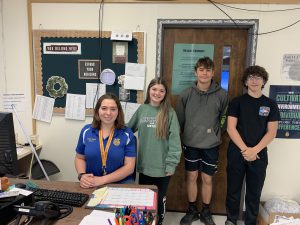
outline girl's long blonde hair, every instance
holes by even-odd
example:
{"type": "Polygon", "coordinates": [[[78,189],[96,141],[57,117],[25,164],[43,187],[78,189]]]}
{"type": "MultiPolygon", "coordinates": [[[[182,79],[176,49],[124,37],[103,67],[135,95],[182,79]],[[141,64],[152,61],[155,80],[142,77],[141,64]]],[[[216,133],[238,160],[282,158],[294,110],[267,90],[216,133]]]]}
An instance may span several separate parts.
{"type": "Polygon", "coordinates": [[[150,88],[155,85],[160,84],[164,86],[166,93],[164,98],[161,102],[159,107],[159,111],[156,117],[156,136],[161,139],[167,139],[169,134],[169,111],[171,107],[168,87],[166,81],[161,78],[155,78],[150,81],[150,82],[147,89],[147,94],[146,99],[144,103],[149,105],[150,101],[150,88]]]}

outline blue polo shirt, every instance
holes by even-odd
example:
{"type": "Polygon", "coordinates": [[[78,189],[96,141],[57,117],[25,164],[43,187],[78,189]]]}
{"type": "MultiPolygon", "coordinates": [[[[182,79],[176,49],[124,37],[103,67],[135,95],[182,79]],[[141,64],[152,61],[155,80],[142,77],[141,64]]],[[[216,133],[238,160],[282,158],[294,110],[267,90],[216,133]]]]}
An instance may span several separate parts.
{"type": "MultiPolygon", "coordinates": [[[[89,124],[83,127],[81,131],[76,149],[77,153],[85,156],[86,164],[86,173],[91,173],[96,176],[102,176],[103,174],[101,155],[100,149],[99,138],[99,129],[94,128],[89,124]]],[[[126,127],[122,129],[115,129],[114,135],[111,144],[109,148],[106,165],[106,172],[111,173],[123,166],[125,157],[136,157],[136,145],[134,135],[130,128],[126,127]]],[[[131,175],[116,183],[125,183],[129,180],[133,180],[133,176],[131,175]]],[[[106,146],[109,136],[103,140],[104,148],[106,146]]]]}

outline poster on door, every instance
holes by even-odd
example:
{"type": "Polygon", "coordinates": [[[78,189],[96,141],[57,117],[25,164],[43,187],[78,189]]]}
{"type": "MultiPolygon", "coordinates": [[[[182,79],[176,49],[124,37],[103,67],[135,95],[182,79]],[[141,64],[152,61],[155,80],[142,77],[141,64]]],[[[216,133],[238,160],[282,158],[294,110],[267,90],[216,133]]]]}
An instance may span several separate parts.
{"type": "Polygon", "coordinates": [[[191,86],[196,79],[194,69],[194,67],[199,58],[204,57],[210,57],[213,61],[214,45],[212,44],[191,44],[176,43],[174,46],[173,62],[172,75],[172,95],[177,95],[181,93],[185,89],[191,86]]]}
{"type": "Polygon", "coordinates": [[[300,86],[275,85],[270,85],[270,98],[276,101],[279,109],[281,118],[278,125],[277,138],[300,139],[300,86]]]}

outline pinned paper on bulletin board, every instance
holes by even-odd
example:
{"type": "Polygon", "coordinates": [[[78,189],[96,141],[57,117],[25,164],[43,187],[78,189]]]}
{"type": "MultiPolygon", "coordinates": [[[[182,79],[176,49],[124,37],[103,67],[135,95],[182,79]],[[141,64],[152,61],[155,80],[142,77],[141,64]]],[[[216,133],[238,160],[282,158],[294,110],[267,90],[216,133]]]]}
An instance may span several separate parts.
{"type": "Polygon", "coordinates": [[[145,64],[130,63],[126,63],[125,66],[125,76],[124,87],[125,89],[138,90],[142,90],[144,89],[145,75],[145,64]]]}

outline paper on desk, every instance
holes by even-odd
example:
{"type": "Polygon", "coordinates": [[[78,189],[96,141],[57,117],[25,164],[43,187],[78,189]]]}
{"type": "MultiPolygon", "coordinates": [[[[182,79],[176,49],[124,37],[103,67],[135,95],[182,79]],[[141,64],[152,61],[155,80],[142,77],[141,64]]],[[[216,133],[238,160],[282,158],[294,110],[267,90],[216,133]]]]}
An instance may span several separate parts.
{"type": "Polygon", "coordinates": [[[93,192],[89,202],[87,206],[92,207],[94,207],[99,204],[102,200],[107,194],[108,193],[108,189],[107,187],[103,187],[98,189],[93,192]]]}
{"type": "Polygon", "coordinates": [[[32,150],[21,147],[17,147],[17,155],[22,155],[28,152],[32,153],[31,152],[31,151],[32,150]]]}
{"type": "Polygon", "coordinates": [[[146,207],[150,210],[156,210],[156,201],[157,193],[149,189],[143,188],[136,188],[114,187],[107,187],[107,191],[99,190],[94,191],[89,201],[86,206],[88,208],[93,208],[97,209],[106,208],[112,208],[121,207],[129,205],[137,207],[144,209],[146,207]],[[99,191],[99,194],[96,192],[99,191]]]}
{"type": "Polygon", "coordinates": [[[27,196],[31,194],[33,192],[31,191],[30,191],[23,189],[15,187],[11,189],[10,188],[9,192],[12,191],[12,192],[16,191],[20,193],[18,194],[21,194],[27,196]]]}
{"type": "Polygon", "coordinates": [[[98,224],[104,225],[108,225],[110,224],[108,220],[109,219],[111,223],[111,224],[116,225],[114,220],[115,216],[116,215],[112,212],[108,212],[99,210],[93,210],[90,215],[88,215],[84,217],[79,225],[100,225],[98,224]]]}
{"type": "Polygon", "coordinates": [[[294,217],[289,217],[276,215],[274,221],[271,225],[300,225],[300,219],[294,219],[294,217]]]}
{"type": "Polygon", "coordinates": [[[147,209],[155,209],[156,205],[155,204],[155,192],[149,189],[133,188],[129,188],[109,187],[107,196],[101,201],[102,206],[103,205],[110,206],[121,206],[132,205],[138,207],[143,207],[143,208],[147,207],[147,209]]]}

